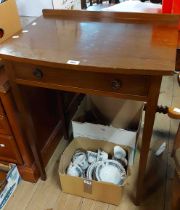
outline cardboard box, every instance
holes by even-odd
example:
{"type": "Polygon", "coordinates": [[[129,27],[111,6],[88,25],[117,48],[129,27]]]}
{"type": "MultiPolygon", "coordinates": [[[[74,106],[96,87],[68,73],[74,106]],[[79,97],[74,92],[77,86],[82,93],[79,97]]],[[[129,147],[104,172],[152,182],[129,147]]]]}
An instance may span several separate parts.
{"type": "Polygon", "coordinates": [[[1,43],[10,37],[15,33],[21,30],[21,25],[20,20],[17,9],[15,0],[6,0],[6,1],[0,4],[0,43],[1,43]]]}
{"type": "Polygon", "coordinates": [[[16,165],[14,164],[10,164],[10,169],[7,175],[6,180],[7,178],[7,183],[4,189],[0,194],[0,210],[3,210],[7,202],[12,195],[20,181],[21,178],[16,165]]]}
{"type": "MultiPolygon", "coordinates": [[[[97,150],[99,148],[103,149],[104,151],[109,153],[112,154],[114,146],[117,145],[110,142],[98,140],[93,140],[86,138],[77,138],[70,143],[63,153],[60,160],[59,171],[60,180],[61,186],[63,192],[83,197],[108,203],[116,205],[119,205],[120,202],[123,194],[123,190],[125,183],[126,185],[126,180],[123,186],[119,186],[114,184],[92,180],[87,180],[83,178],[70,176],[66,174],[66,170],[69,164],[74,153],[77,149],[93,150],[97,150]]],[[[129,155],[129,148],[127,147],[123,147],[128,153],[129,155]]]]}
{"type": "MultiPolygon", "coordinates": [[[[110,102],[106,102],[112,100],[111,98],[107,99],[103,106],[104,114],[107,112],[107,117],[112,122],[110,126],[107,126],[99,124],[95,124],[86,122],[83,122],[79,119],[84,115],[86,111],[91,110],[93,106],[91,102],[91,98],[86,97],[81,103],[79,107],[72,120],[72,126],[73,134],[74,138],[81,137],[86,137],[92,139],[105,140],[117,144],[127,146],[131,148],[129,159],[129,165],[133,165],[136,148],[136,145],[140,127],[143,105],[144,104],[131,101],[127,102],[120,100],[111,102],[114,104],[116,103],[116,108],[115,106],[111,109],[118,111],[111,116],[108,112],[107,108],[105,108],[105,104],[107,103],[107,107],[110,107],[110,102]],[[133,130],[126,130],[127,124],[132,125],[129,127],[133,127],[133,130]],[[134,107],[131,111],[129,106],[134,107]]],[[[93,98],[94,103],[96,103],[97,107],[102,107],[100,103],[97,99],[93,98]]]]}

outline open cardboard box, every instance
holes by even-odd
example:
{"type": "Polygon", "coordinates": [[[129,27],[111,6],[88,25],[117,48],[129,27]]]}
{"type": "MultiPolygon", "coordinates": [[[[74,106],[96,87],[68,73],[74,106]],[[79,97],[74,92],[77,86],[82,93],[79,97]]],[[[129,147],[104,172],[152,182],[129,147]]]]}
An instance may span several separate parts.
{"type": "Polygon", "coordinates": [[[88,96],[83,99],[80,105],[72,120],[72,124],[73,136],[75,138],[82,137],[86,137],[91,139],[95,139],[108,141],[113,143],[130,147],[131,149],[129,156],[129,165],[133,165],[136,148],[136,145],[140,128],[141,122],[142,113],[144,104],[141,102],[136,102],[128,100],[120,100],[114,99],[110,97],[104,97],[88,96]],[[92,109],[94,105],[99,109],[106,118],[111,121],[111,125],[105,125],[97,124],[81,121],[81,117],[86,114],[85,112],[92,109]],[[127,129],[128,126],[134,129],[127,129]]]}
{"type": "Polygon", "coordinates": [[[15,0],[6,0],[6,1],[0,4],[0,43],[1,43],[7,39],[20,30],[21,30],[21,26],[20,19],[18,13],[16,4],[15,0]]]}
{"type": "MultiPolygon", "coordinates": [[[[101,140],[93,140],[86,138],[77,138],[72,141],[65,150],[62,155],[60,160],[59,171],[60,180],[61,186],[63,192],[83,197],[108,203],[116,205],[119,205],[120,202],[123,194],[123,190],[125,183],[126,185],[126,180],[123,185],[124,186],[121,186],[105,182],[101,182],[93,180],[89,180],[79,177],[75,177],[67,175],[66,172],[68,166],[71,161],[73,155],[77,149],[91,150],[94,151],[100,148],[112,155],[113,155],[113,148],[118,144],[113,144],[113,143],[101,140]]],[[[129,148],[130,147],[122,146],[127,152],[128,156],[130,151],[129,148]]],[[[129,172],[126,173],[129,174],[129,172]]]]}

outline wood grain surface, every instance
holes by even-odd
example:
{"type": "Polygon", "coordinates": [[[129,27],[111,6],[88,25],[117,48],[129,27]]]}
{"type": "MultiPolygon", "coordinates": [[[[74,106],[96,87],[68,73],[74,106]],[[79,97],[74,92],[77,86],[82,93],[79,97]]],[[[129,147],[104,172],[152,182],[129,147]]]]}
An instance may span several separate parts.
{"type": "Polygon", "coordinates": [[[3,59],[25,62],[76,70],[89,71],[130,74],[136,74],[167,75],[172,74],[175,67],[175,60],[178,34],[177,27],[178,16],[163,15],[157,14],[138,14],[110,12],[68,11],[54,11],[56,15],[46,15],[39,18],[25,28],[26,33],[20,32],[16,38],[11,38],[1,46],[0,55],[3,59]],[[71,65],[66,63],[70,60],[80,61],[79,65],[71,65]]]}

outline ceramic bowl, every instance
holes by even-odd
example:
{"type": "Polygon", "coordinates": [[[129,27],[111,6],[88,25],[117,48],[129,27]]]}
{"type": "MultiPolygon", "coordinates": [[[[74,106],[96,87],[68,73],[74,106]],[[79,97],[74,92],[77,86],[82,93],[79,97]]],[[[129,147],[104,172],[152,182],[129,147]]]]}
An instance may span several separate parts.
{"type": "Polygon", "coordinates": [[[83,171],[80,166],[77,165],[71,162],[69,165],[69,167],[67,169],[67,174],[71,176],[75,176],[80,177],[83,175],[83,171]]]}
{"type": "Polygon", "coordinates": [[[98,153],[91,151],[87,151],[87,153],[88,163],[91,164],[97,161],[97,159],[98,153]]]}
{"type": "Polygon", "coordinates": [[[123,148],[119,146],[115,146],[114,149],[114,156],[116,159],[125,158],[126,158],[126,152],[123,148]]]}
{"type": "Polygon", "coordinates": [[[88,167],[89,166],[87,157],[85,153],[80,153],[74,157],[73,155],[74,159],[73,157],[73,163],[78,165],[83,169],[81,170],[86,170],[88,167]]]}
{"type": "Polygon", "coordinates": [[[98,149],[97,161],[101,161],[109,159],[108,158],[108,153],[105,153],[107,152],[100,150],[102,149],[98,149]]]}
{"type": "Polygon", "coordinates": [[[81,156],[86,156],[86,153],[80,150],[77,150],[74,154],[72,158],[73,162],[81,156]]]}

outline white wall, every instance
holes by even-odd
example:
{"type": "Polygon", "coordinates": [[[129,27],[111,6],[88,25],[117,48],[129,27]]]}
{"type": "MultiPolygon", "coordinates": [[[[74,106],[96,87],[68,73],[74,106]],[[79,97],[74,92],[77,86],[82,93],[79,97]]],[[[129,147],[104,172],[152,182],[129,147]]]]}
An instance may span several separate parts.
{"type": "Polygon", "coordinates": [[[53,5],[52,0],[16,0],[17,5],[20,17],[21,16],[38,16],[42,15],[42,9],[53,9],[53,5]]]}
{"type": "Polygon", "coordinates": [[[16,0],[17,5],[20,17],[21,16],[41,16],[42,14],[42,9],[75,9],[80,10],[81,8],[81,1],[79,0],[16,0]]]}

